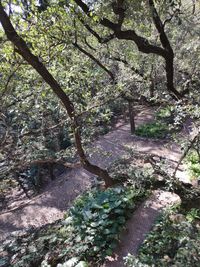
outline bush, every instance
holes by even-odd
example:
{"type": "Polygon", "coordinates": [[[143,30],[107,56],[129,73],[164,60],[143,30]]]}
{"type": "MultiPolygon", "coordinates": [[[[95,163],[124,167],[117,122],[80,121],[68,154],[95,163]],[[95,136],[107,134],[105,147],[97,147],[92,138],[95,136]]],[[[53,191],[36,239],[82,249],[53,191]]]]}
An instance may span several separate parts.
{"type": "Polygon", "coordinates": [[[2,247],[0,247],[0,258],[2,254],[2,261],[8,262],[6,266],[21,267],[29,267],[34,266],[51,267],[68,266],[75,267],[87,266],[88,262],[92,266],[99,266],[106,256],[111,255],[119,239],[120,233],[124,226],[127,219],[132,211],[136,206],[137,201],[144,196],[144,191],[131,188],[116,187],[105,191],[93,190],[80,196],[74,203],[67,214],[66,219],[53,224],[42,229],[21,235],[14,239],[6,240],[2,247]]]}
{"type": "Polygon", "coordinates": [[[112,178],[122,183],[124,183],[124,185],[130,185],[137,189],[142,188],[146,188],[150,189],[152,184],[153,185],[156,179],[153,173],[155,173],[154,172],[153,168],[148,165],[146,167],[143,163],[142,166],[138,166],[138,163],[134,160],[136,159],[130,157],[117,159],[117,160],[113,162],[109,169],[109,173],[111,174],[112,178]]]}
{"type": "Polygon", "coordinates": [[[70,231],[71,235],[68,241],[68,244],[71,248],[70,255],[76,256],[91,261],[95,260],[96,262],[103,260],[107,255],[111,255],[118,242],[120,233],[131,211],[135,206],[135,202],[143,196],[144,192],[134,190],[129,188],[125,189],[118,187],[119,188],[109,189],[103,192],[96,190],[86,194],[78,199],[70,210],[66,222],[66,231],[70,231]]]}
{"type": "Polygon", "coordinates": [[[164,124],[159,122],[154,122],[152,123],[148,123],[140,126],[136,129],[135,134],[142,137],[151,138],[164,138],[168,132],[168,128],[167,125],[164,124]]]}
{"type": "Polygon", "coordinates": [[[166,121],[167,119],[167,122],[172,123],[174,120],[174,107],[170,106],[166,106],[168,107],[159,108],[156,113],[156,116],[158,120],[164,120],[166,121]]]}
{"type": "Polygon", "coordinates": [[[189,175],[190,175],[192,179],[196,179],[200,177],[200,159],[198,153],[194,150],[192,151],[187,155],[186,160],[186,164],[188,169],[189,175]]]}
{"type": "Polygon", "coordinates": [[[180,267],[184,266],[189,267],[198,267],[200,263],[200,227],[199,222],[200,214],[200,210],[191,209],[187,214],[182,214],[177,211],[166,212],[162,217],[156,224],[153,229],[151,233],[149,234],[139,250],[138,257],[136,257],[129,255],[126,258],[126,266],[132,267],[159,266],[175,266],[180,267]]]}

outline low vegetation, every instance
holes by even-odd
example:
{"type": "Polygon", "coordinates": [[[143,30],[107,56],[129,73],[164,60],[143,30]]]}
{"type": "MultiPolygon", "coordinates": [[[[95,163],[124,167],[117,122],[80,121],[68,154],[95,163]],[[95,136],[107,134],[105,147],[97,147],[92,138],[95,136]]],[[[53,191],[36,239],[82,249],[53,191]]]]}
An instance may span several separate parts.
{"type": "Polygon", "coordinates": [[[181,266],[191,267],[198,267],[200,262],[200,209],[192,209],[187,212],[182,211],[178,208],[174,208],[165,212],[155,225],[139,249],[138,256],[136,257],[129,255],[125,258],[126,266],[131,267],[140,267],[161,266],[165,267],[172,266],[183,267],[181,266]]]}
{"type": "MultiPolygon", "coordinates": [[[[0,249],[0,267],[93,267],[100,266],[107,256],[112,255],[128,218],[140,202],[154,190],[165,190],[178,194],[182,201],[181,208],[167,211],[160,219],[142,246],[136,259],[129,255],[126,261],[128,266],[161,266],[193,267],[200,266],[199,247],[200,188],[189,183],[184,183],[175,177],[183,163],[186,163],[189,176],[194,179],[200,179],[200,102],[199,37],[200,27],[198,16],[200,8],[199,1],[177,0],[160,1],[156,0],[32,0],[0,0],[0,184],[0,209],[4,212],[0,216],[0,232],[4,229],[9,232],[26,217],[24,228],[29,223],[30,219],[22,207],[32,207],[38,193],[54,192],[51,197],[51,203],[46,203],[50,210],[72,188],[74,193],[83,192],[87,185],[92,184],[90,189],[74,201],[70,195],[70,207],[64,219],[36,229],[11,233],[11,237],[4,241],[0,249]],[[58,175],[73,168],[70,182],[66,179],[65,174],[57,180],[58,175]],[[167,155],[161,155],[163,142],[170,147],[167,155]],[[172,149],[180,158],[179,162],[168,157],[172,149]],[[149,142],[156,145],[155,149],[142,149],[149,142]],[[119,158],[128,151],[126,144],[130,145],[130,157],[119,158]],[[81,167],[88,175],[77,175],[73,181],[73,174],[79,174],[81,167]],[[109,139],[113,134],[98,138],[112,130],[115,138],[109,139]],[[17,210],[20,216],[16,224],[14,215],[17,210]],[[8,212],[13,215],[6,219],[3,215],[8,212]],[[141,150],[134,149],[139,143],[141,150]],[[68,187],[68,182],[77,187],[68,187]],[[110,166],[114,158],[120,157],[110,166]],[[147,139],[159,139],[153,142],[147,139]],[[130,128],[130,136],[126,133],[130,128]],[[100,186],[95,183],[100,180],[100,186]],[[66,187],[62,186],[64,180],[66,187]],[[155,121],[149,122],[154,117],[155,121]]],[[[49,216],[46,216],[46,223],[41,210],[38,225],[48,223],[49,216]]],[[[36,210],[40,209],[40,205],[31,213],[31,224],[35,225],[36,210]]]]}
{"type": "Polygon", "coordinates": [[[83,266],[81,262],[90,266],[99,266],[106,256],[112,255],[113,250],[116,246],[119,240],[120,234],[125,225],[126,220],[128,219],[132,211],[136,208],[138,201],[142,199],[145,195],[145,191],[140,189],[135,189],[132,187],[117,187],[112,189],[108,189],[104,191],[93,190],[77,198],[73,205],[67,213],[65,219],[33,233],[24,233],[24,235],[6,241],[1,249],[2,254],[6,255],[0,261],[5,262],[5,266],[21,267],[28,266],[48,266],[52,267],[56,266],[60,263],[65,263],[65,267],[83,266]]]}
{"type": "Polygon", "coordinates": [[[138,127],[135,132],[136,135],[147,138],[161,138],[159,139],[166,137],[166,136],[168,132],[168,128],[166,124],[159,122],[154,122],[150,123],[144,124],[138,127]]]}
{"type": "Polygon", "coordinates": [[[200,157],[197,151],[195,150],[191,150],[189,154],[187,156],[185,160],[186,166],[187,164],[188,173],[191,178],[191,180],[200,180],[200,157]]]}

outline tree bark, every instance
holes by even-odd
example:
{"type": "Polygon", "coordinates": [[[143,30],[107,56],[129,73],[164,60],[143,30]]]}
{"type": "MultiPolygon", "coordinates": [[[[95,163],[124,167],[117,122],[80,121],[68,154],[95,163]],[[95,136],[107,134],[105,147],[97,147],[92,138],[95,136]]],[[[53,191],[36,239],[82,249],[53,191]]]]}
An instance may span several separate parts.
{"type": "Polygon", "coordinates": [[[150,78],[150,97],[152,98],[156,95],[154,94],[155,92],[155,82],[154,67],[152,63],[150,78]]]}
{"type": "Polygon", "coordinates": [[[154,24],[159,34],[160,41],[165,52],[163,57],[165,60],[165,64],[167,83],[167,88],[169,92],[172,97],[177,99],[177,100],[182,98],[182,94],[177,91],[174,86],[174,53],[169,40],[166,33],[164,29],[164,25],[161,20],[158,13],[153,0],[148,0],[151,11],[154,24]]]}
{"type": "Polygon", "coordinates": [[[80,131],[80,126],[76,117],[74,105],[73,104],[67,95],[45,66],[38,57],[33,54],[28,47],[25,41],[18,35],[11,22],[8,16],[4,10],[0,0],[0,21],[7,37],[15,46],[16,50],[37,72],[51,88],[53,91],[61,101],[65,108],[72,122],[76,146],[79,157],[83,167],[88,171],[100,177],[104,180],[106,188],[113,184],[113,180],[109,175],[107,171],[97,166],[90,163],[85,154],[82,144],[81,136],[80,131]]]}
{"type": "Polygon", "coordinates": [[[195,14],[196,6],[196,0],[192,0],[193,4],[192,12],[193,16],[195,14]]]}
{"type": "Polygon", "coordinates": [[[150,91],[150,98],[152,98],[156,95],[154,93],[155,91],[155,86],[153,78],[151,78],[150,91]]]}
{"type": "Polygon", "coordinates": [[[131,130],[131,134],[134,134],[135,132],[135,117],[134,119],[135,113],[134,115],[133,101],[130,101],[129,99],[128,104],[129,112],[130,126],[131,130]]]}
{"type": "MultiPolygon", "coordinates": [[[[99,24],[113,31],[115,37],[122,40],[130,40],[134,42],[138,48],[138,50],[144,53],[148,54],[152,53],[162,57],[165,61],[166,76],[167,82],[167,89],[173,99],[177,100],[182,98],[182,94],[178,92],[174,86],[174,67],[173,63],[174,59],[173,51],[167,36],[164,30],[164,26],[159,16],[154,4],[154,0],[148,0],[148,2],[152,12],[152,17],[157,30],[160,36],[160,40],[162,45],[162,47],[155,45],[151,44],[148,39],[138,35],[135,30],[122,30],[122,25],[124,20],[125,14],[123,7],[119,9],[117,13],[113,7],[113,11],[118,17],[118,22],[114,23],[108,19],[104,17],[100,19],[99,24]]],[[[88,17],[92,17],[89,6],[81,0],[74,0],[76,3],[83,11],[88,17]]],[[[93,31],[93,32],[89,31],[95,36],[97,33],[93,31]]],[[[123,0],[122,2],[121,6],[123,4],[123,0]]]]}

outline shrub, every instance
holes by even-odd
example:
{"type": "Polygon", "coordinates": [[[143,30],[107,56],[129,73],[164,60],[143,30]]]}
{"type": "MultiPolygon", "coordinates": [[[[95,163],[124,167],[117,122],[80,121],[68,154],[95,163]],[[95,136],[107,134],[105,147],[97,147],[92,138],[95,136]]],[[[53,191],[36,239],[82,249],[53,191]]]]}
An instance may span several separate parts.
{"type": "Polygon", "coordinates": [[[80,257],[80,259],[94,260],[99,261],[103,260],[107,255],[111,255],[119,239],[119,235],[131,211],[135,206],[135,202],[144,195],[144,192],[134,190],[130,188],[125,189],[121,187],[118,187],[113,189],[109,189],[102,192],[97,190],[92,191],[77,199],[74,206],[70,210],[67,218],[65,222],[66,224],[66,231],[71,231],[71,236],[66,243],[71,247],[69,255],[80,257]]]}
{"type": "Polygon", "coordinates": [[[54,267],[64,266],[77,267],[86,267],[88,263],[92,266],[99,266],[106,256],[111,255],[119,239],[120,233],[124,226],[127,219],[139,200],[144,196],[144,191],[131,188],[116,187],[102,191],[96,189],[84,194],[78,198],[68,212],[65,219],[36,231],[24,234],[20,236],[17,233],[17,238],[6,240],[2,247],[0,247],[0,255],[3,254],[2,261],[6,261],[7,266],[20,267],[29,267],[33,266],[54,267]]]}
{"type": "Polygon", "coordinates": [[[149,189],[153,183],[154,183],[156,178],[153,174],[154,172],[153,168],[148,165],[146,167],[143,163],[142,166],[138,166],[138,164],[135,160],[135,159],[130,156],[131,157],[117,159],[117,160],[113,162],[109,169],[109,172],[113,178],[114,179],[125,184],[126,185],[131,185],[135,188],[147,188],[149,189]]]}
{"type": "Polygon", "coordinates": [[[136,129],[135,134],[142,137],[151,138],[164,138],[168,132],[168,128],[167,125],[164,124],[159,122],[151,122],[153,123],[148,123],[140,126],[136,129]]]}
{"type": "Polygon", "coordinates": [[[172,123],[174,120],[174,107],[170,106],[166,106],[168,107],[159,108],[156,113],[156,116],[158,120],[164,120],[166,121],[167,119],[167,122],[172,123]]]}
{"type": "Polygon", "coordinates": [[[194,150],[190,152],[186,158],[186,164],[188,169],[189,175],[190,175],[192,179],[196,179],[200,177],[200,159],[198,153],[194,150]]]}
{"type": "Polygon", "coordinates": [[[192,209],[191,211],[185,214],[181,214],[176,211],[166,212],[156,224],[153,229],[151,233],[149,234],[139,250],[138,257],[128,255],[125,260],[126,262],[126,266],[132,267],[159,266],[175,266],[180,267],[184,266],[189,267],[195,267],[199,266],[200,262],[200,231],[199,220],[200,210],[196,210],[192,209]]]}

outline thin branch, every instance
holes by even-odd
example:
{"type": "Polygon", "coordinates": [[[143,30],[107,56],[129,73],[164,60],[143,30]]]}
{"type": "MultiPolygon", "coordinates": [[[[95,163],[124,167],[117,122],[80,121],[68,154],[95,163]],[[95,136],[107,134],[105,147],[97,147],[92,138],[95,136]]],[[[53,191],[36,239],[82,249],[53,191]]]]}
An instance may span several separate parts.
{"type": "Polygon", "coordinates": [[[84,41],[85,43],[91,50],[96,51],[96,49],[95,48],[90,45],[92,44],[89,44],[88,40],[87,42],[87,38],[84,38],[84,41]]]}
{"type": "Polygon", "coordinates": [[[163,27],[164,29],[167,23],[171,22],[171,21],[173,18],[175,14],[170,14],[170,17],[166,19],[163,23],[163,27]]]}
{"type": "MultiPolygon", "coordinates": [[[[63,120],[57,124],[45,129],[43,129],[43,133],[51,131],[59,127],[60,126],[64,125],[65,124],[67,120],[63,120]]],[[[19,138],[24,138],[22,137],[33,135],[37,135],[41,133],[41,129],[40,129],[33,131],[29,131],[19,135],[19,138]]]]}
{"type": "Polygon", "coordinates": [[[90,111],[95,108],[101,107],[102,106],[121,97],[122,97],[122,93],[120,93],[114,97],[110,99],[106,99],[105,101],[95,105],[91,106],[86,110],[78,114],[77,117],[79,117],[85,115],[90,111]]]}
{"type": "Polygon", "coordinates": [[[175,177],[178,169],[180,165],[189,152],[193,147],[198,138],[200,134],[200,132],[198,132],[193,138],[190,142],[190,143],[185,150],[179,160],[173,174],[173,177],[175,177]]]}
{"type": "Polygon", "coordinates": [[[91,54],[78,45],[78,43],[76,42],[72,44],[75,46],[73,47],[75,47],[80,51],[91,59],[101,68],[107,73],[114,82],[115,78],[112,72],[105,67],[102,63],[91,54]]]}
{"type": "Polygon", "coordinates": [[[121,62],[125,65],[129,67],[130,67],[130,69],[138,75],[145,80],[147,80],[147,79],[141,71],[132,66],[131,67],[127,60],[123,59],[119,57],[110,57],[110,59],[120,62],[121,62]]]}
{"type": "Polygon", "coordinates": [[[17,71],[19,69],[20,65],[21,64],[17,65],[16,69],[13,70],[8,77],[8,78],[5,85],[4,89],[1,95],[1,97],[3,97],[7,91],[9,84],[17,71]]]}
{"type": "Polygon", "coordinates": [[[34,165],[53,164],[60,164],[67,168],[74,168],[81,167],[81,163],[80,162],[74,163],[69,163],[61,159],[57,159],[49,158],[47,159],[35,160],[28,162],[25,163],[19,166],[15,167],[15,170],[19,169],[21,170],[34,165]]]}
{"type": "Polygon", "coordinates": [[[192,13],[194,16],[196,9],[196,0],[192,0],[193,4],[192,13]]]}
{"type": "Polygon", "coordinates": [[[84,21],[82,18],[78,17],[80,21],[87,30],[97,39],[99,43],[104,44],[115,38],[115,35],[113,34],[107,35],[109,36],[102,37],[95,31],[86,23],[84,21]]]}

